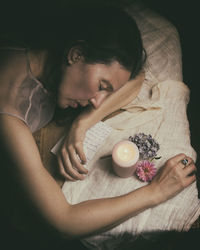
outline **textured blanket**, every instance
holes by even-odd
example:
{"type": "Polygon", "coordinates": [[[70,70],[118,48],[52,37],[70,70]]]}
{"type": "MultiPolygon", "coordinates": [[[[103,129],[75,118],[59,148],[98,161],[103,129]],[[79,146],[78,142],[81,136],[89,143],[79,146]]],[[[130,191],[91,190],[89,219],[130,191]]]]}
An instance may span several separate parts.
{"type": "MultiPolygon", "coordinates": [[[[89,164],[90,174],[85,180],[73,183],[67,182],[64,185],[62,190],[68,201],[73,204],[78,203],[85,200],[106,197],[111,197],[125,194],[146,184],[140,181],[134,176],[124,179],[113,174],[111,166],[111,159],[101,159],[99,158],[110,153],[115,143],[122,139],[126,139],[130,136],[140,132],[152,135],[160,145],[159,155],[163,157],[155,162],[158,169],[162,167],[167,159],[179,153],[184,153],[196,160],[196,154],[190,144],[190,137],[189,126],[186,114],[186,107],[189,100],[189,90],[184,83],[171,80],[150,85],[146,80],[137,98],[131,103],[125,107],[126,111],[106,121],[107,124],[114,128],[112,132],[96,154],[94,158],[89,164]]],[[[125,235],[128,233],[135,236],[151,232],[171,230],[187,231],[198,217],[200,214],[200,201],[197,196],[197,192],[196,183],[194,183],[175,197],[156,207],[143,212],[114,228],[102,234],[84,239],[83,243],[91,249],[117,249],[115,245],[124,240],[125,235]]]]}
{"type": "MultiPolygon", "coordinates": [[[[196,160],[196,154],[190,143],[190,133],[186,110],[189,99],[189,90],[186,85],[182,82],[181,51],[178,33],[171,23],[143,5],[136,5],[134,4],[127,7],[127,11],[134,17],[140,29],[145,49],[147,53],[147,60],[145,66],[146,79],[138,96],[133,102],[123,108],[124,112],[106,121],[106,123],[113,128],[113,131],[98,151],[93,159],[88,165],[90,172],[89,176],[83,181],[74,183],[66,182],[62,190],[68,201],[74,204],[85,200],[106,197],[111,197],[125,194],[146,184],[141,182],[134,176],[125,179],[120,178],[113,174],[111,166],[111,159],[100,159],[101,156],[110,154],[114,145],[119,141],[137,133],[151,134],[161,146],[158,154],[163,157],[155,162],[158,169],[164,165],[165,161],[179,153],[184,153],[196,160]]],[[[130,240],[134,240],[139,234],[145,237],[146,233],[160,232],[170,230],[187,231],[200,215],[200,201],[197,196],[196,182],[187,188],[175,197],[156,207],[143,212],[114,228],[104,233],[84,239],[83,242],[89,249],[116,249],[123,249],[120,244],[127,241],[127,234],[132,236],[130,240]]]]}

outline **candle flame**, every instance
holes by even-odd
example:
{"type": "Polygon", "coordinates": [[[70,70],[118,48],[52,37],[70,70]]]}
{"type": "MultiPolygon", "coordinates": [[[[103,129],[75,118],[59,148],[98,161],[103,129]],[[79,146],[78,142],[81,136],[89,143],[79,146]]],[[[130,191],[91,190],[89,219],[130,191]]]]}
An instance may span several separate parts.
{"type": "Polygon", "coordinates": [[[122,144],[124,145],[120,145],[117,149],[116,153],[118,158],[122,161],[127,162],[132,161],[135,157],[136,154],[135,149],[128,144],[122,144]]]}

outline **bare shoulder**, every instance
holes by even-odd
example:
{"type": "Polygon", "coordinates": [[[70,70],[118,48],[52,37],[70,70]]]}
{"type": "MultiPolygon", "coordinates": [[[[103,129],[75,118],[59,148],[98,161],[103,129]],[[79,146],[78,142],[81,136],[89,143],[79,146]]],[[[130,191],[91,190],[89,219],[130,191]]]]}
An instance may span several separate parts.
{"type": "Polygon", "coordinates": [[[10,129],[14,131],[15,133],[17,129],[18,131],[18,129],[22,131],[25,130],[29,129],[25,123],[21,120],[16,117],[8,115],[9,114],[1,114],[0,112],[0,136],[5,135],[5,130],[9,130],[10,129]]]}
{"type": "Polygon", "coordinates": [[[10,223],[16,229],[25,231],[30,230],[36,232],[39,223],[41,226],[40,218],[34,213],[35,206],[29,197],[34,197],[34,194],[39,192],[37,185],[44,183],[44,174],[40,174],[43,168],[37,148],[32,137],[32,135],[27,126],[20,120],[14,117],[0,114],[0,149],[1,167],[1,171],[0,194],[5,208],[3,212],[0,210],[7,219],[7,223],[10,223]],[[38,183],[34,184],[34,180],[37,179],[38,183]]]}
{"type": "Polygon", "coordinates": [[[63,215],[67,213],[69,205],[56,182],[44,167],[36,144],[32,134],[27,126],[21,121],[11,116],[5,115],[0,115],[0,142],[1,144],[0,149],[4,149],[0,154],[3,152],[3,166],[1,164],[1,176],[4,176],[4,183],[1,182],[0,186],[0,190],[5,190],[4,195],[4,203],[6,207],[6,212],[10,217],[12,216],[15,218],[10,218],[12,223],[16,226],[19,222],[19,228],[21,225],[27,230],[34,231],[38,229],[38,222],[41,226],[41,217],[42,219],[42,223],[46,223],[49,225],[58,225],[58,229],[62,225],[63,215]],[[57,221],[59,217],[61,218],[57,224],[57,221]],[[15,222],[18,217],[18,223],[15,222]],[[8,192],[10,189],[11,193],[8,192]]]}

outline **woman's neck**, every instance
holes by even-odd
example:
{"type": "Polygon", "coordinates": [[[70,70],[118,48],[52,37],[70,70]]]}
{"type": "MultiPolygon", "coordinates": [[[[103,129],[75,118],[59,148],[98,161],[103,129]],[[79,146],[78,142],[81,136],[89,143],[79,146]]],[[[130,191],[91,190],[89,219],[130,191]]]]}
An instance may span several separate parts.
{"type": "Polygon", "coordinates": [[[29,60],[30,64],[30,68],[33,75],[38,79],[42,79],[44,74],[45,65],[47,60],[47,51],[43,50],[30,50],[28,53],[29,60]]]}
{"type": "Polygon", "coordinates": [[[62,57],[58,52],[56,53],[52,53],[46,50],[40,50],[40,51],[33,50],[29,52],[29,57],[31,70],[33,75],[42,83],[45,88],[54,94],[56,94],[57,90],[57,87],[61,80],[62,74],[62,57]]]}

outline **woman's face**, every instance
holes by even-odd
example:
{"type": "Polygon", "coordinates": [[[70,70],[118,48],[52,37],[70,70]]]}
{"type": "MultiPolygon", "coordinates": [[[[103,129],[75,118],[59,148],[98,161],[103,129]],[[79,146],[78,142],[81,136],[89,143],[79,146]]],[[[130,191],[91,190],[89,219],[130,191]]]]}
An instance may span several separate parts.
{"type": "Polygon", "coordinates": [[[69,61],[70,66],[64,66],[63,70],[62,79],[60,85],[58,89],[58,96],[57,98],[59,107],[64,109],[70,106],[74,108],[78,107],[78,104],[85,106],[89,104],[93,106],[94,108],[98,108],[107,97],[114,92],[124,85],[129,79],[131,74],[128,70],[124,69],[117,61],[115,61],[109,65],[101,64],[86,64],[83,60],[79,60],[69,61]]]}

